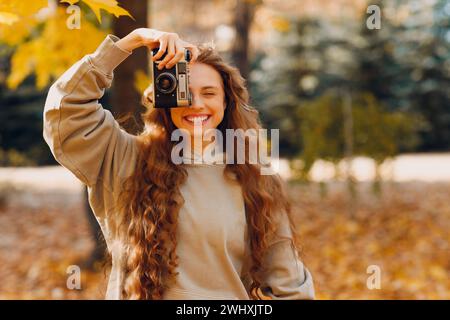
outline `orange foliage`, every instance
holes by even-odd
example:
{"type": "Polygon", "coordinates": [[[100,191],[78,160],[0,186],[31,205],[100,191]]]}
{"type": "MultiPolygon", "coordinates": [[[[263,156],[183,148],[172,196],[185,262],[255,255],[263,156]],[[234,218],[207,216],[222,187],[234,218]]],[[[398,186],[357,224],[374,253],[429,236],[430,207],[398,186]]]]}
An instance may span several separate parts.
{"type": "MultiPolygon", "coordinates": [[[[450,194],[450,184],[403,183],[395,185],[385,184],[382,198],[378,199],[365,184],[360,186],[358,199],[349,207],[344,186],[340,184],[330,185],[328,195],[322,199],[317,185],[292,185],[290,189],[298,219],[297,223],[303,239],[302,259],[313,275],[318,299],[450,299],[449,263],[448,254],[449,250],[450,208],[448,201],[450,194]],[[369,265],[378,265],[381,271],[381,289],[369,290],[366,285],[369,265]]],[[[81,290],[70,290],[66,288],[67,268],[74,264],[82,266],[93,246],[82,204],[82,197],[78,194],[45,194],[28,191],[9,192],[0,197],[0,272],[0,299],[104,299],[108,272],[82,270],[81,290]]]]}

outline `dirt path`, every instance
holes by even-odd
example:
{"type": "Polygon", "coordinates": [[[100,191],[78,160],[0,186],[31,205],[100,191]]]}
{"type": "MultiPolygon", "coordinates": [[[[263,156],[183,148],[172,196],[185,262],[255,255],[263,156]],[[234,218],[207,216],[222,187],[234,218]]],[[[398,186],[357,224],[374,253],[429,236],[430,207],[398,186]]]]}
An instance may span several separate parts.
{"type": "MultiPolygon", "coordinates": [[[[450,181],[450,153],[434,154],[409,154],[401,155],[383,165],[381,169],[381,172],[384,179],[400,182],[409,181],[436,182],[441,182],[450,181]]],[[[0,168],[0,184],[10,184],[17,188],[27,188],[31,187],[39,190],[78,191],[83,187],[76,177],[64,168],[59,166],[48,166],[50,167],[0,168]]],[[[356,157],[353,162],[353,171],[356,178],[361,181],[370,181],[374,176],[374,169],[373,162],[370,158],[356,157]]],[[[322,161],[317,161],[313,167],[311,175],[313,181],[320,181],[332,179],[334,172],[334,167],[329,163],[322,161]]],[[[278,172],[285,178],[289,178],[291,175],[288,162],[284,159],[280,159],[278,167],[278,172]]],[[[343,162],[339,165],[344,169],[345,165],[343,162]]]]}

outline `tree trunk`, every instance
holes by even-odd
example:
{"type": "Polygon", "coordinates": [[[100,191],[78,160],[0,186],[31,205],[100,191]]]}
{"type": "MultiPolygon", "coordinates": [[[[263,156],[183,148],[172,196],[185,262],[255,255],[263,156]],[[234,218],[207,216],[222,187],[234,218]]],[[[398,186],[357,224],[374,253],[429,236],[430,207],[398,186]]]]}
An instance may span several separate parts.
{"type": "Polygon", "coordinates": [[[249,59],[248,55],[249,47],[249,33],[255,11],[259,1],[237,0],[235,12],[235,20],[234,20],[236,36],[232,52],[232,58],[234,62],[239,69],[243,77],[247,80],[249,75],[249,59]]]}
{"type": "Polygon", "coordinates": [[[352,96],[350,91],[342,87],[341,92],[343,99],[343,114],[344,118],[343,122],[344,132],[344,147],[345,149],[344,154],[346,166],[346,177],[348,190],[349,194],[348,199],[348,212],[349,216],[353,219],[356,213],[356,183],[352,168],[353,162],[354,145],[353,130],[353,125],[352,96]]]}
{"type": "MultiPolygon", "coordinates": [[[[137,133],[142,129],[143,125],[140,115],[142,110],[140,93],[136,89],[134,85],[135,74],[137,70],[141,70],[147,73],[148,69],[148,49],[143,47],[134,50],[133,54],[124,61],[114,72],[114,79],[112,99],[112,111],[115,116],[121,118],[127,115],[133,116],[122,125],[129,132],[133,134],[137,133]]],[[[113,26],[113,31],[115,35],[121,38],[137,28],[150,26],[147,20],[148,16],[148,1],[144,0],[130,0],[126,2],[126,7],[134,18],[135,20],[125,17],[114,19],[113,26]]]]}
{"type": "MultiPolygon", "coordinates": [[[[140,95],[134,87],[134,77],[136,71],[140,69],[147,73],[147,48],[139,48],[119,66],[114,70],[114,80],[112,98],[112,111],[115,116],[121,118],[128,114],[132,115],[131,121],[121,123],[128,132],[135,134],[141,130],[143,125],[140,116],[140,95]]],[[[113,33],[121,38],[125,36],[134,29],[141,27],[147,27],[148,5],[149,1],[143,0],[131,0],[126,2],[126,8],[131,14],[135,20],[128,17],[121,17],[113,20],[113,33]]],[[[91,235],[95,242],[95,246],[90,256],[84,263],[84,267],[91,269],[95,269],[96,264],[105,257],[106,249],[106,244],[99,225],[88,203],[87,190],[85,187],[84,194],[85,210],[91,231],[91,235]]]]}

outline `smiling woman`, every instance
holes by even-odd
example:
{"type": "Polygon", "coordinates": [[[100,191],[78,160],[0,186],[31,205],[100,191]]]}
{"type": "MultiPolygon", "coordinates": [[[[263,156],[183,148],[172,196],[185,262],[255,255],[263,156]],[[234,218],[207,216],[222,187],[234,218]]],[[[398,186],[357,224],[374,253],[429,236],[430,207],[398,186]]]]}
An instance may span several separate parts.
{"type": "MultiPolygon", "coordinates": [[[[71,171],[88,187],[90,204],[104,234],[113,261],[107,292],[108,299],[263,299],[258,293],[273,299],[314,299],[314,288],[311,274],[303,265],[298,254],[298,239],[291,215],[291,207],[281,179],[278,175],[260,175],[261,164],[250,163],[246,154],[245,163],[213,164],[208,163],[178,164],[171,161],[171,152],[176,143],[170,140],[175,129],[184,129],[195,136],[195,126],[220,130],[224,137],[226,129],[260,129],[258,112],[248,105],[249,95],[238,69],[228,65],[212,48],[196,47],[179,39],[178,35],[149,29],[138,29],[122,39],[109,35],[93,54],[88,55],[67,70],[50,88],[44,110],[44,137],[57,161],[71,171]],[[167,51],[163,64],[169,67],[178,61],[185,47],[192,49],[191,76],[192,106],[166,109],[152,107],[147,95],[144,99],[148,109],[142,116],[146,129],[137,136],[126,133],[117,123],[110,112],[102,108],[98,101],[113,81],[113,70],[139,46],[158,47],[161,54],[167,51]]],[[[227,143],[237,143],[241,136],[234,136],[227,143]]]]}
{"type": "Polygon", "coordinates": [[[225,94],[221,77],[218,71],[208,64],[197,62],[190,65],[190,77],[191,79],[189,88],[192,95],[192,104],[190,107],[170,108],[171,118],[176,127],[180,129],[186,129],[191,135],[195,135],[194,128],[196,124],[201,125],[202,130],[212,129],[217,127],[222,121],[224,116],[224,112],[226,108],[225,94]]]}

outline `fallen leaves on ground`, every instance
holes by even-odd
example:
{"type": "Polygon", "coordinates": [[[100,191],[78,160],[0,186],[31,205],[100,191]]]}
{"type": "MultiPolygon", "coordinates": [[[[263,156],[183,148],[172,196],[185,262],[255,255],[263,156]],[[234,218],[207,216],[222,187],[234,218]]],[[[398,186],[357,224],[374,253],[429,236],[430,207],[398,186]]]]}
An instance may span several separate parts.
{"type": "MultiPolygon", "coordinates": [[[[350,202],[344,183],[329,184],[327,194],[323,197],[317,184],[304,185],[296,184],[288,187],[293,200],[297,224],[302,237],[302,259],[313,275],[318,299],[450,299],[449,260],[450,200],[450,184],[402,183],[396,184],[384,183],[382,197],[378,199],[367,184],[359,184],[358,197],[350,202]],[[381,288],[369,290],[366,284],[368,278],[367,267],[378,266],[381,273],[381,288]]],[[[104,299],[108,273],[107,269],[92,271],[82,269],[81,290],[69,290],[66,285],[69,265],[80,265],[88,258],[93,246],[88,223],[84,212],[81,194],[67,193],[45,193],[28,190],[15,190],[1,191],[0,215],[0,299],[104,299]]]]}
{"type": "Polygon", "coordinates": [[[350,202],[344,184],[331,185],[325,199],[320,196],[319,186],[292,186],[290,190],[295,206],[298,227],[303,241],[303,260],[313,274],[318,299],[450,299],[450,282],[449,278],[450,262],[449,256],[450,204],[450,185],[445,183],[437,184],[415,183],[384,183],[381,198],[373,193],[368,184],[360,184],[357,198],[350,202]],[[367,273],[369,265],[379,267],[381,279],[380,289],[368,289],[367,280],[373,271],[367,273]]]}

